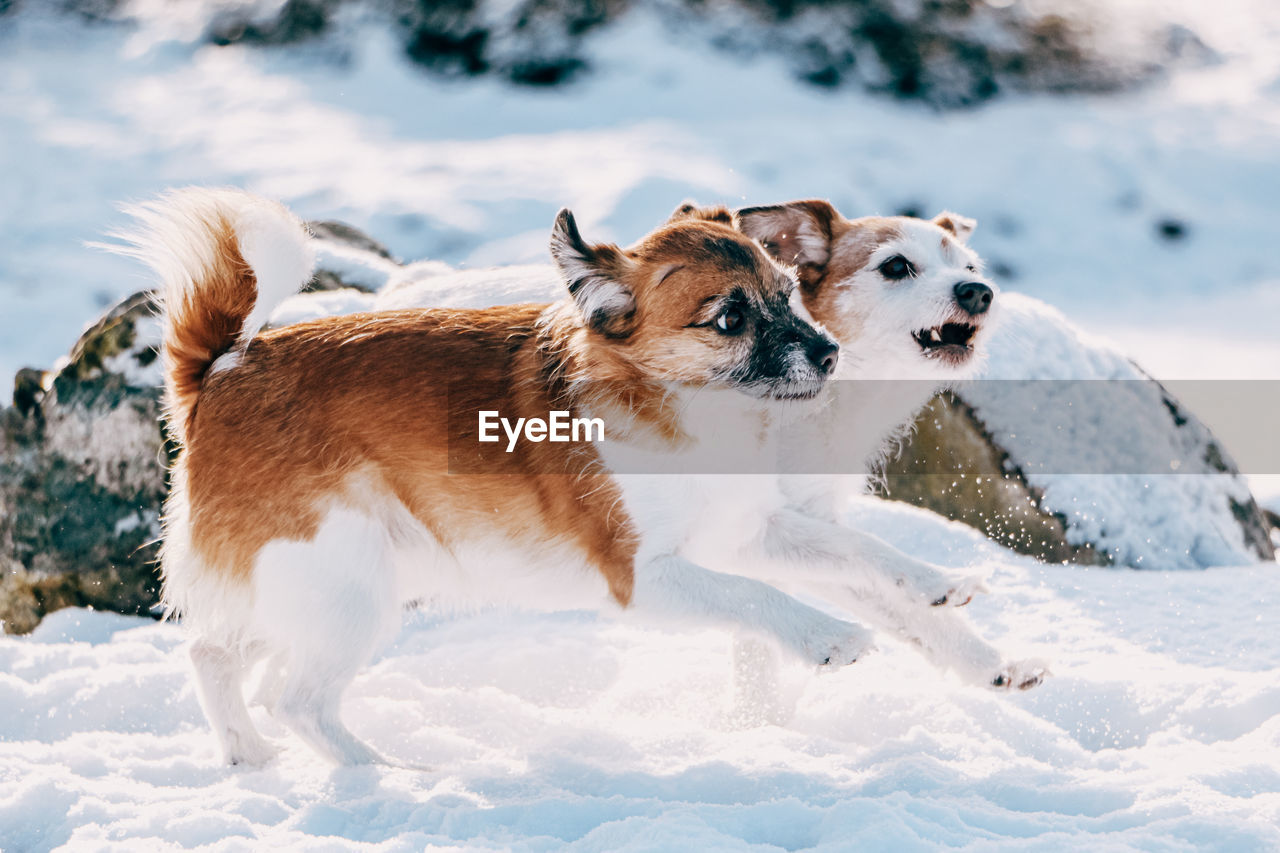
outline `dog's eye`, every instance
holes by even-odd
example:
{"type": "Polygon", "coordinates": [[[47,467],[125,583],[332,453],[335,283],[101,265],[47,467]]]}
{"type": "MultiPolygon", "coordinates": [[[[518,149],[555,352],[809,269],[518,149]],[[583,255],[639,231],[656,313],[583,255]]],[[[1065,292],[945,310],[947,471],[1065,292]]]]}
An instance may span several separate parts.
{"type": "Polygon", "coordinates": [[[966,270],[970,272],[976,273],[977,271],[976,266],[973,264],[966,265],[966,270]]]}
{"type": "Polygon", "coordinates": [[[901,255],[895,255],[886,260],[878,267],[878,271],[886,278],[892,280],[900,280],[909,276],[915,277],[917,271],[910,261],[901,255]]]}
{"type": "Polygon", "coordinates": [[[741,311],[736,308],[729,308],[716,317],[714,323],[715,327],[723,334],[735,335],[741,332],[744,326],[744,317],[741,311]]]}

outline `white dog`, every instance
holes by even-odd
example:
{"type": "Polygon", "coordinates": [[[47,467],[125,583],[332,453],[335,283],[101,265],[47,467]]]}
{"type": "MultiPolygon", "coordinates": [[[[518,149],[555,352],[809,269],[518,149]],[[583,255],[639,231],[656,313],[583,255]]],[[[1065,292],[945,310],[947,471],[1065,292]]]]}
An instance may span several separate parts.
{"type": "MultiPolygon", "coordinates": [[[[824,460],[844,475],[783,477],[793,517],[770,533],[779,548],[804,549],[815,563],[839,566],[838,573],[805,572],[805,581],[817,582],[823,596],[835,600],[869,622],[909,640],[937,664],[953,669],[973,682],[1001,688],[1029,689],[1040,683],[1048,671],[1042,661],[1007,661],[948,608],[966,605],[976,593],[988,591],[980,578],[953,579],[929,564],[904,554],[867,532],[848,529],[836,522],[836,498],[864,487],[866,473],[880,463],[936,391],[975,375],[983,363],[983,347],[999,309],[998,287],[983,275],[981,258],[966,244],[977,223],[947,211],[930,220],[901,216],[846,219],[824,200],[806,200],[736,211],[731,221],[783,262],[796,267],[807,312],[841,342],[842,352],[829,408],[806,435],[790,435],[792,450],[811,454],[806,470],[816,470],[811,460],[824,460]]],[[[724,210],[685,207],[676,214],[724,219],[724,210]]]]}

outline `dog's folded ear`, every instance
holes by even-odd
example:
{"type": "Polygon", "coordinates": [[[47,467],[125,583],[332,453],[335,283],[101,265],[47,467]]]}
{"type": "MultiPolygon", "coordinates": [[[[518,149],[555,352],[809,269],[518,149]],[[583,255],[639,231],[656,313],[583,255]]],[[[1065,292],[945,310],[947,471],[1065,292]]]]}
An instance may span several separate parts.
{"type": "Polygon", "coordinates": [[[696,220],[716,222],[732,227],[734,223],[734,214],[727,208],[721,205],[711,206],[701,206],[691,201],[685,201],[675,209],[668,219],[668,223],[692,219],[696,220]]]}
{"type": "Polygon", "coordinates": [[[795,265],[801,282],[807,285],[815,284],[822,276],[829,258],[833,224],[840,215],[829,202],[822,200],[803,200],[780,205],[743,208],[736,212],[739,230],[757,241],[780,262],[795,265]]]}
{"type": "Polygon", "coordinates": [[[566,280],[567,286],[588,328],[607,337],[618,338],[627,337],[633,330],[637,306],[634,294],[626,282],[628,273],[634,266],[634,262],[614,244],[588,244],[582,239],[572,212],[566,208],[561,210],[557,216],[550,240],[551,254],[566,280]]]}
{"type": "Polygon", "coordinates": [[[977,226],[976,220],[948,211],[944,211],[933,218],[932,222],[950,233],[962,244],[966,242],[977,226]]]}

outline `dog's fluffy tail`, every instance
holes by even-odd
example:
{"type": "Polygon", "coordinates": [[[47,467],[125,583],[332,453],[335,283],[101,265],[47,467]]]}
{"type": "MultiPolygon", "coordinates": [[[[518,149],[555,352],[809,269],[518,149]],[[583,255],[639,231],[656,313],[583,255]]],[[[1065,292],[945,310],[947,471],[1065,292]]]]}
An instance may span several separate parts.
{"type": "Polygon", "coordinates": [[[125,208],[138,222],[135,230],[114,234],[126,244],[112,249],[145,262],[160,278],[159,301],[162,315],[166,400],[170,429],[181,443],[185,439],[204,379],[219,356],[245,348],[280,302],[299,290],[309,279],[315,259],[310,236],[299,219],[280,204],[237,190],[190,188],[172,191],[154,200],[125,208]]]}

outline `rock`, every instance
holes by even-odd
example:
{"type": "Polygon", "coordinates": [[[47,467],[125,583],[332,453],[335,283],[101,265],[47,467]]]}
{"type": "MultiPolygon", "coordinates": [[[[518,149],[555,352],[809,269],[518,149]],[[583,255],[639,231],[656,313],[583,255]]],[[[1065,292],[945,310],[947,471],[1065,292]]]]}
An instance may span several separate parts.
{"type": "Polygon", "coordinates": [[[13,406],[24,416],[36,410],[40,402],[44,397],[47,390],[45,386],[48,376],[48,372],[32,368],[21,368],[15,376],[13,396],[13,406]]]}
{"type": "Polygon", "coordinates": [[[329,291],[351,289],[371,293],[383,286],[390,275],[400,268],[390,251],[380,243],[357,229],[344,223],[328,221],[310,221],[305,224],[316,239],[317,268],[313,278],[303,292],[329,291]]]}
{"type": "Polygon", "coordinates": [[[65,365],[49,381],[41,371],[22,370],[15,387],[15,406],[0,412],[0,520],[0,618],[7,633],[32,630],[43,614],[67,605],[86,606],[126,613],[148,613],[158,599],[157,548],[159,509],[164,494],[167,451],[159,419],[158,331],[148,294],[142,293],[115,306],[79,338],[65,365]]]}
{"type": "Polygon", "coordinates": [[[307,221],[306,226],[313,236],[326,243],[344,245],[352,249],[373,254],[389,261],[395,260],[392,254],[385,246],[368,235],[351,226],[341,222],[324,220],[307,221]]]}
{"type": "Polygon", "coordinates": [[[912,503],[978,529],[994,541],[1017,552],[1048,562],[1068,562],[1086,565],[1109,565],[1111,557],[1090,543],[1071,544],[1068,540],[1068,519],[1042,508],[1041,497],[1015,468],[1008,471],[1009,455],[996,443],[968,404],[950,392],[936,396],[918,417],[899,454],[886,465],[882,478],[873,482],[873,492],[882,497],[912,503]]]}
{"type": "Polygon", "coordinates": [[[1014,550],[1046,560],[1159,569],[1191,569],[1276,559],[1268,524],[1238,468],[1208,428],[1163,387],[1125,357],[1076,329],[1059,312],[1029,297],[1009,293],[1002,296],[1003,321],[990,342],[990,362],[984,377],[934,401],[917,419],[914,432],[901,455],[888,464],[880,493],[925,507],[975,527],[1014,550]]]}
{"type": "Polygon", "coordinates": [[[1170,242],[1176,242],[1186,239],[1189,233],[1189,229],[1186,223],[1176,218],[1166,217],[1156,223],[1156,232],[1161,239],[1170,242]]]}
{"type": "Polygon", "coordinates": [[[214,44],[225,45],[238,42],[269,44],[284,44],[304,41],[325,34],[330,27],[332,16],[340,4],[340,0],[286,0],[281,4],[269,4],[270,13],[264,14],[260,6],[246,5],[217,10],[209,24],[207,36],[214,44]]]}
{"type": "MultiPolygon", "coordinates": [[[[630,0],[453,0],[287,0],[274,3],[203,4],[206,39],[217,45],[243,43],[270,45],[317,41],[342,58],[362,27],[377,22],[391,31],[407,57],[431,73],[447,77],[491,76],[524,86],[564,85],[591,70],[591,38],[611,26],[623,26],[640,14],[658,18],[667,30],[746,57],[769,55],[783,57],[798,78],[823,88],[854,86],[951,108],[980,103],[1002,92],[1092,92],[1113,90],[1150,79],[1172,64],[1207,64],[1216,57],[1191,30],[1109,11],[1104,5],[1072,6],[975,0],[861,0],[855,3],[833,3],[828,0],[676,0],[644,5],[630,0]]],[[[138,13],[116,0],[69,0],[66,8],[90,19],[125,19],[138,13]]]]}
{"type": "Polygon", "coordinates": [[[443,4],[419,0],[397,0],[392,4],[395,26],[405,44],[407,55],[415,62],[438,73],[455,76],[495,73],[520,85],[551,86],[568,81],[589,67],[584,48],[585,36],[625,12],[631,5],[623,0],[525,0],[509,4],[484,3],[443,4]]]}
{"type": "MultiPolygon", "coordinates": [[[[65,606],[82,606],[133,614],[151,614],[159,603],[158,546],[160,512],[166,490],[165,473],[172,452],[161,423],[160,331],[149,290],[121,300],[79,337],[63,366],[54,373],[25,367],[15,377],[13,406],[0,409],[0,620],[6,633],[24,633],[33,629],[43,615],[65,606]]],[[[311,289],[321,291],[294,298],[319,304],[315,315],[334,313],[332,306],[359,308],[342,294],[371,289],[364,281],[385,282],[387,268],[399,269],[384,246],[342,223],[311,223],[317,236],[318,268],[311,289]]]]}

